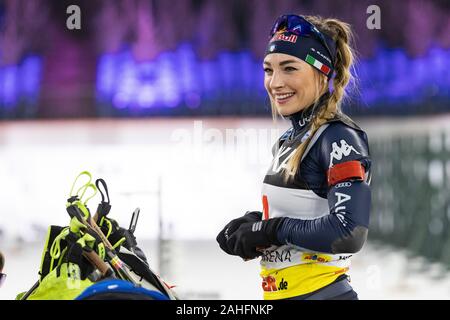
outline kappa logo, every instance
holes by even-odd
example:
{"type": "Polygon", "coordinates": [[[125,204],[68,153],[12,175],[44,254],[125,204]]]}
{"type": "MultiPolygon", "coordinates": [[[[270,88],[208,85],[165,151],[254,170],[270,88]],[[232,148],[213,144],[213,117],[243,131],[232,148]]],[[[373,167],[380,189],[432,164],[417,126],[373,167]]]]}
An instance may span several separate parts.
{"type": "Polygon", "coordinates": [[[290,147],[286,147],[288,148],[282,146],[278,151],[274,158],[272,169],[275,173],[277,173],[281,171],[281,169],[286,168],[286,165],[289,160],[293,155],[295,150],[290,147]],[[280,163],[280,158],[284,156],[287,155],[287,157],[283,160],[281,164],[280,163]]]}
{"type": "Polygon", "coordinates": [[[337,142],[333,142],[332,145],[332,150],[330,154],[330,162],[329,167],[331,168],[333,165],[333,160],[340,160],[345,156],[349,156],[352,151],[356,153],[356,154],[360,154],[353,146],[348,144],[343,138],[341,141],[340,139],[340,146],[338,146],[337,142]]]}

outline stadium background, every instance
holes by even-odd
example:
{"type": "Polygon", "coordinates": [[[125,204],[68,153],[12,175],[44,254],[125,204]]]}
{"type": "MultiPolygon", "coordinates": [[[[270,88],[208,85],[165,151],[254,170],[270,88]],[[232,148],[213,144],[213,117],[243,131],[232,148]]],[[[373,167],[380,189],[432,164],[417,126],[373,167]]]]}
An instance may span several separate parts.
{"type": "Polygon", "coordinates": [[[368,244],[354,259],[350,274],[361,299],[449,299],[450,293],[450,80],[447,66],[450,60],[450,6],[447,1],[291,1],[251,0],[241,1],[185,0],[51,1],[0,0],[0,239],[0,248],[6,255],[7,282],[0,290],[0,299],[10,299],[33,284],[36,278],[46,229],[49,224],[68,224],[64,206],[72,181],[80,171],[87,170],[108,181],[113,205],[112,215],[126,226],[135,207],[141,207],[141,218],[137,231],[153,267],[177,286],[182,298],[261,299],[257,261],[245,262],[222,253],[213,239],[226,222],[248,210],[260,209],[260,184],[271,159],[270,147],[289,122],[272,123],[269,104],[263,86],[262,58],[271,24],[278,14],[289,12],[340,18],[353,26],[359,59],[354,71],[358,77],[344,104],[344,110],[356,119],[368,133],[374,165],[372,214],[368,244]],[[81,30],[68,30],[66,8],[73,3],[81,7],[81,30]],[[380,8],[381,29],[369,29],[367,7],[375,4],[380,8]]]}

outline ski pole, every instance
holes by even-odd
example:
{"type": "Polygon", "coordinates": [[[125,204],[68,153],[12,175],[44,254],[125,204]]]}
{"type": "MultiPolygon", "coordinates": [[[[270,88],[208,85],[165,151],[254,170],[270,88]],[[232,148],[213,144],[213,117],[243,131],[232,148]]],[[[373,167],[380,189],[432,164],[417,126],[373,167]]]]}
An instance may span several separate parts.
{"type": "Polygon", "coordinates": [[[68,201],[67,211],[72,218],[75,218],[90,231],[98,236],[99,240],[105,245],[106,251],[107,256],[110,263],[116,271],[120,277],[124,279],[132,282],[137,285],[138,284],[124,266],[124,264],[115,252],[111,244],[101,230],[93,220],[86,206],[76,197],[71,197],[68,201]]]}

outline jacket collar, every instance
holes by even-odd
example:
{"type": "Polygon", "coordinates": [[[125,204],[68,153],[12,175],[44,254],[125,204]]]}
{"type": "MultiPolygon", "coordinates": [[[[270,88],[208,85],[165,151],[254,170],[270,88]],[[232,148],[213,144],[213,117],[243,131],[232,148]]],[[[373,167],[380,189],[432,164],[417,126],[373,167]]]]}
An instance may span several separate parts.
{"type": "Polygon", "coordinates": [[[325,92],[319,99],[317,106],[314,109],[314,104],[312,104],[306,108],[303,109],[289,116],[291,122],[294,130],[294,134],[296,134],[308,126],[311,121],[314,117],[320,110],[323,107],[330,96],[330,92],[325,92]]]}

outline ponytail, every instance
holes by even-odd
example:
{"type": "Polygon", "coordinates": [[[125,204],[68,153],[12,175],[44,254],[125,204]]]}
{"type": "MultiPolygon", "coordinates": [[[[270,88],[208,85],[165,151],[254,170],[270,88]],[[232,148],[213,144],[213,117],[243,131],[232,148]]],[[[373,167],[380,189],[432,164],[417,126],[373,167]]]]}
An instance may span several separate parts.
{"type": "MultiPolygon", "coordinates": [[[[288,162],[285,172],[285,179],[286,181],[295,176],[299,171],[300,163],[307,147],[312,138],[318,129],[325,123],[336,116],[338,114],[342,115],[341,104],[346,95],[346,88],[353,76],[350,71],[355,59],[355,55],[353,50],[350,45],[353,40],[353,35],[350,25],[337,19],[324,19],[318,16],[305,16],[306,19],[313,24],[322,32],[333,38],[336,43],[335,72],[332,82],[332,92],[325,104],[311,121],[309,137],[302,143],[297,148],[294,152],[294,154],[288,162]]],[[[317,97],[315,107],[317,107],[317,102],[319,97],[317,97]]]]}

